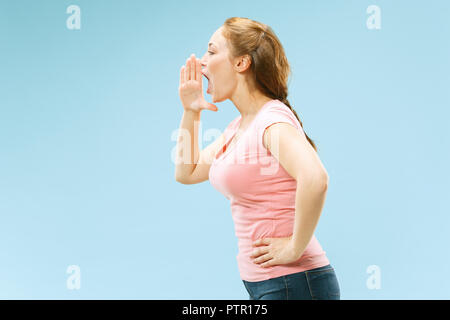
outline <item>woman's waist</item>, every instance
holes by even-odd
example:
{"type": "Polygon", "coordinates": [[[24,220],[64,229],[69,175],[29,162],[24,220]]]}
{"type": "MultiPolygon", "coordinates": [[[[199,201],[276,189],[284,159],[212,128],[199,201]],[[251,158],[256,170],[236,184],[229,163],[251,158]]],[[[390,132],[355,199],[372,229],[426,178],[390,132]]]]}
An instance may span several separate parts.
{"type": "Polygon", "coordinates": [[[234,215],[233,218],[236,238],[237,237],[242,245],[251,245],[255,241],[262,238],[275,238],[288,237],[292,235],[294,224],[294,216],[285,216],[274,218],[269,218],[251,219],[244,217],[234,215]]]}
{"type": "MultiPolygon", "coordinates": [[[[253,246],[253,243],[259,238],[245,237],[239,237],[238,242],[239,256],[244,257],[250,259],[253,251],[256,247],[253,246]]],[[[301,257],[309,257],[325,255],[326,252],[322,248],[320,244],[314,234],[313,234],[301,257]]],[[[272,236],[260,237],[263,238],[271,238],[288,237],[292,235],[292,232],[287,234],[279,236],[272,236]]]]}

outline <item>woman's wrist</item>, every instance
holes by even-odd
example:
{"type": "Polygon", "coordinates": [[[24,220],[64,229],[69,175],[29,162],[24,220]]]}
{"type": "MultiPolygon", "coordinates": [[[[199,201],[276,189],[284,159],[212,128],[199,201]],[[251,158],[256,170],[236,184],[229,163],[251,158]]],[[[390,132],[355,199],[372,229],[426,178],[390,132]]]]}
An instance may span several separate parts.
{"type": "Polygon", "coordinates": [[[289,239],[288,245],[291,251],[295,253],[295,255],[299,258],[303,255],[304,247],[303,249],[301,248],[300,247],[298,243],[293,237],[294,236],[290,236],[289,239]]]}

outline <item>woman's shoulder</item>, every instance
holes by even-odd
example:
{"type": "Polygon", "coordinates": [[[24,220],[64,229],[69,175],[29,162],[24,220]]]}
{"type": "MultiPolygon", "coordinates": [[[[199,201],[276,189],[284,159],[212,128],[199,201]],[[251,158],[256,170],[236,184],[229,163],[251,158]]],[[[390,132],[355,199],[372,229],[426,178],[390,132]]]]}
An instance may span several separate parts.
{"type": "Polygon", "coordinates": [[[264,129],[269,125],[278,122],[286,122],[290,123],[299,129],[301,126],[297,118],[291,109],[287,105],[277,99],[275,102],[270,104],[262,115],[259,121],[264,129]]]}
{"type": "Polygon", "coordinates": [[[286,104],[279,100],[273,100],[267,107],[265,111],[268,112],[278,112],[286,114],[293,114],[291,110],[286,104]]]}

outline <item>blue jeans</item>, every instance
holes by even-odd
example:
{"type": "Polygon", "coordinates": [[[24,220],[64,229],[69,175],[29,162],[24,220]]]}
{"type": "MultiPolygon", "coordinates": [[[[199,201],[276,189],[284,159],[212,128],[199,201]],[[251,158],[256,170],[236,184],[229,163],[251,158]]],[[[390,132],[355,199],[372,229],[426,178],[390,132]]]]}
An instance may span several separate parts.
{"type": "Polygon", "coordinates": [[[242,280],[249,295],[249,300],[340,300],[340,289],[334,269],[330,264],[325,266],[313,269],[261,281],[253,282],[242,280]]]}

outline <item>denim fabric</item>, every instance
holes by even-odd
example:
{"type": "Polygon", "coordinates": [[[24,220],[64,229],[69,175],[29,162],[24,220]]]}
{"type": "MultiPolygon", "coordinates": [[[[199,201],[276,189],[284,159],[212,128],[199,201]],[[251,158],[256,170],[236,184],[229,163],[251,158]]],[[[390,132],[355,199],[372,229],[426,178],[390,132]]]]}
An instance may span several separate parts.
{"type": "Polygon", "coordinates": [[[330,264],[325,266],[297,273],[290,274],[283,276],[261,281],[253,282],[242,280],[251,300],[340,300],[340,287],[333,267],[330,264]]]}

